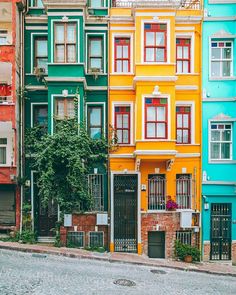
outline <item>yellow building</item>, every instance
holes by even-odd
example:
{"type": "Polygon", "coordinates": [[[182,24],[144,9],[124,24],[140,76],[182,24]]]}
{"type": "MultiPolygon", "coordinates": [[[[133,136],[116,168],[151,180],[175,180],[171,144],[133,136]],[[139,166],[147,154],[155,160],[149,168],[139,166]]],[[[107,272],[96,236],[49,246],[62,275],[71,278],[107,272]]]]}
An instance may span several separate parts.
{"type": "Polygon", "coordinates": [[[174,243],[176,237],[183,242],[199,246],[199,228],[201,160],[201,29],[202,10],[199,1],[160,1],[138,1],[113,1],[113,6],[110,11],[109,54],[109,120],[111,127],[111,135],[118,141],[118,146],[113,148],[110,153],[110,182],[111,198],[110,203],[111,219],[110,251],[119,251],[144,253],[152,257],[173,257],[174,243]]]}

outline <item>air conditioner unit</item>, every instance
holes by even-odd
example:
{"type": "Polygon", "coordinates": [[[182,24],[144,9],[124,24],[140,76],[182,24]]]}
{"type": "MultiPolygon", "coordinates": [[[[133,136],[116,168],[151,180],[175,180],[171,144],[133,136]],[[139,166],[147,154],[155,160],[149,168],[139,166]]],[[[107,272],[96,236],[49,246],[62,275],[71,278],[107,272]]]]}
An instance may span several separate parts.
{"type": "Polygon", "coordinates": [[[192,226],[192,211],[182,211],[180,214],[180,227],[183,228],[191,228],[192,226]]]}

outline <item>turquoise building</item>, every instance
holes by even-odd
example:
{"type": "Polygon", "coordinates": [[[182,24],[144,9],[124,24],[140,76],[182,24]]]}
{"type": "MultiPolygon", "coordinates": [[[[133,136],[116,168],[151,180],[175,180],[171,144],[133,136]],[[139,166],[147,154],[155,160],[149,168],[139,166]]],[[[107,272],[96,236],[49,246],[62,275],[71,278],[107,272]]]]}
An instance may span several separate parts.
{"type": "MultiPolygon", "coordinates": [[[[46,127],[49,133],[53,133],[56,120],[60,120],[77,117],[79,123],[86,122],[88,132],[92,138],[97,139],[107,135],[107,97],[108,69],[107,56],[108,12],[108,1],[78,0],[63,1],[59,0],[30,0],[28,4],[28,9],[25,18],[24,42],[25,54],[25,87],[27,91],[27,97],[24,110],[25,128],[29,128],[38,125],[46,127]]],[[[62,227],[61,240],[65,245],[68,241],[79,247],[91,247],[106,246],[108,228],[107,223],[108,200],[107,195],[107,170],[98,162],[88,176],[90,192],[94,199],[94,205],[91,211],[68,219],[66,227],[62,227]]],[[[32,226],[38,237],[38,241],[54,241],[53,235],[56,223],[59,218],[59,207],[52,201],[46,208],[42,206],[36,183],[37,176],[31,164],[34,160],[26,155],[25,160],[25,174],[27,186],[25,193],[25,198],[31,205],[32,226]]]]}
{"type": "Polygon", "coordinates": [[[204,260],[231,260],[236,261],[236,16],[236,1],[232,0],[204,0],[203,42],[202,53],[202,67],[203,71],[202,92],[202,134],[203,138],[202,155],[202,247],[204,260]]]}

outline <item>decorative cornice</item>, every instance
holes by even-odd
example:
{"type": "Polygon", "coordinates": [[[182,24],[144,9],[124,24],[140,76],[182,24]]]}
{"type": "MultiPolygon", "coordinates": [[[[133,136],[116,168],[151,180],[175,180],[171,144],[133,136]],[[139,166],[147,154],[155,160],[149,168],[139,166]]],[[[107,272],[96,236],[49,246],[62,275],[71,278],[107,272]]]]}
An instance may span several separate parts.
{"type": "Polygon", "coordinates": [[[178,158],[198,158],[202,155],[199,153],[177,153],[176,156],[178,158]]]}
{"type": "Polygon", "coordinates": [[[135,76],[134,79],[135,83],[137,81],[175,81],[179,78],[176,76],[135,76]]]}
{"type": "Polygon", "coordinates": [[[135,150],[134,153],[134,155],[176,155],[177,153],[177,151],[175,150],[135,150]]]}
{"type": "Polygon", "coordinates": [[[206,21],[232,21],[236,20],[236,16],[222,17],[216,17],[206,16],[208,17],[204,17],[203,20],[206,21]]]}
{"type": "Polygon", "coordinates": [[[38,16],[26,16],[25,19],[26,24],[37,24],[41,23],[39,24],[43,23],[47,24],[48,23],[48,19],[47,15],[42,15],[38,16]]]}
{"type": "Polygon", "coordinates": [[[176,85],[175,88],[177,90],[198,90],[199,89],[197,85],[176,85]]]}
{"type": "Polygon", "coordinates": [[[212,38],[228,38],[233,39],[231,38],[236,38],[236,35],[235,34],[231,34],[231,33],[224,30],[221,30],[219,31],[209,37],[212,38]]]}
{"type": "Polygon", "coordinates": [[[112,90],[134,90],[134,87],[132,86],[110,86],[109,89],[112,90]]]}
{"type": "Polygon", "coordinates": [[[208,3],[211,4],[231,4],[236,3],[236,0],[208,0],[208,3]]]}
{"type": "Polygon", "coordinates": [[[112,158],[133,158],[136,157],[132,154],[110,154],[109,157],[112,158]]]}
{"type": "Polygon", "coordinates": [[[176,16],[175,21],[176,19],[176,23],[200,23],[202,19],[202,16],[176,16]]]}
{"type": "Polygon", "coordinates": [[[228,185],[232,186],[230,185],[235,185],[236,187],[236,182],[224,181],[203,181],[202,184],[205,185],[228,185]]]}
{"type": "Polygon", "coordinates": [[[108,87],[106,86],[87,86],[86,90],[91,91],[104,91],[108,90],[108,87]]]}

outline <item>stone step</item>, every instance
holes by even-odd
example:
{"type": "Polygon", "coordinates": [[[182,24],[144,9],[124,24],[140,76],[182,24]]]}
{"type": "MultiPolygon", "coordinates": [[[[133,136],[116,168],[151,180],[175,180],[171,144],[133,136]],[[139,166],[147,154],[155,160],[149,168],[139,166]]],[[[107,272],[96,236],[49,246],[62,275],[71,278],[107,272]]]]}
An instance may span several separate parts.
{"type": "Polygon", "coordinates": [[[37,241],[38,239],[38,243],[54,243],[55,241],[55,237],[38,237],[37,241]]]}

